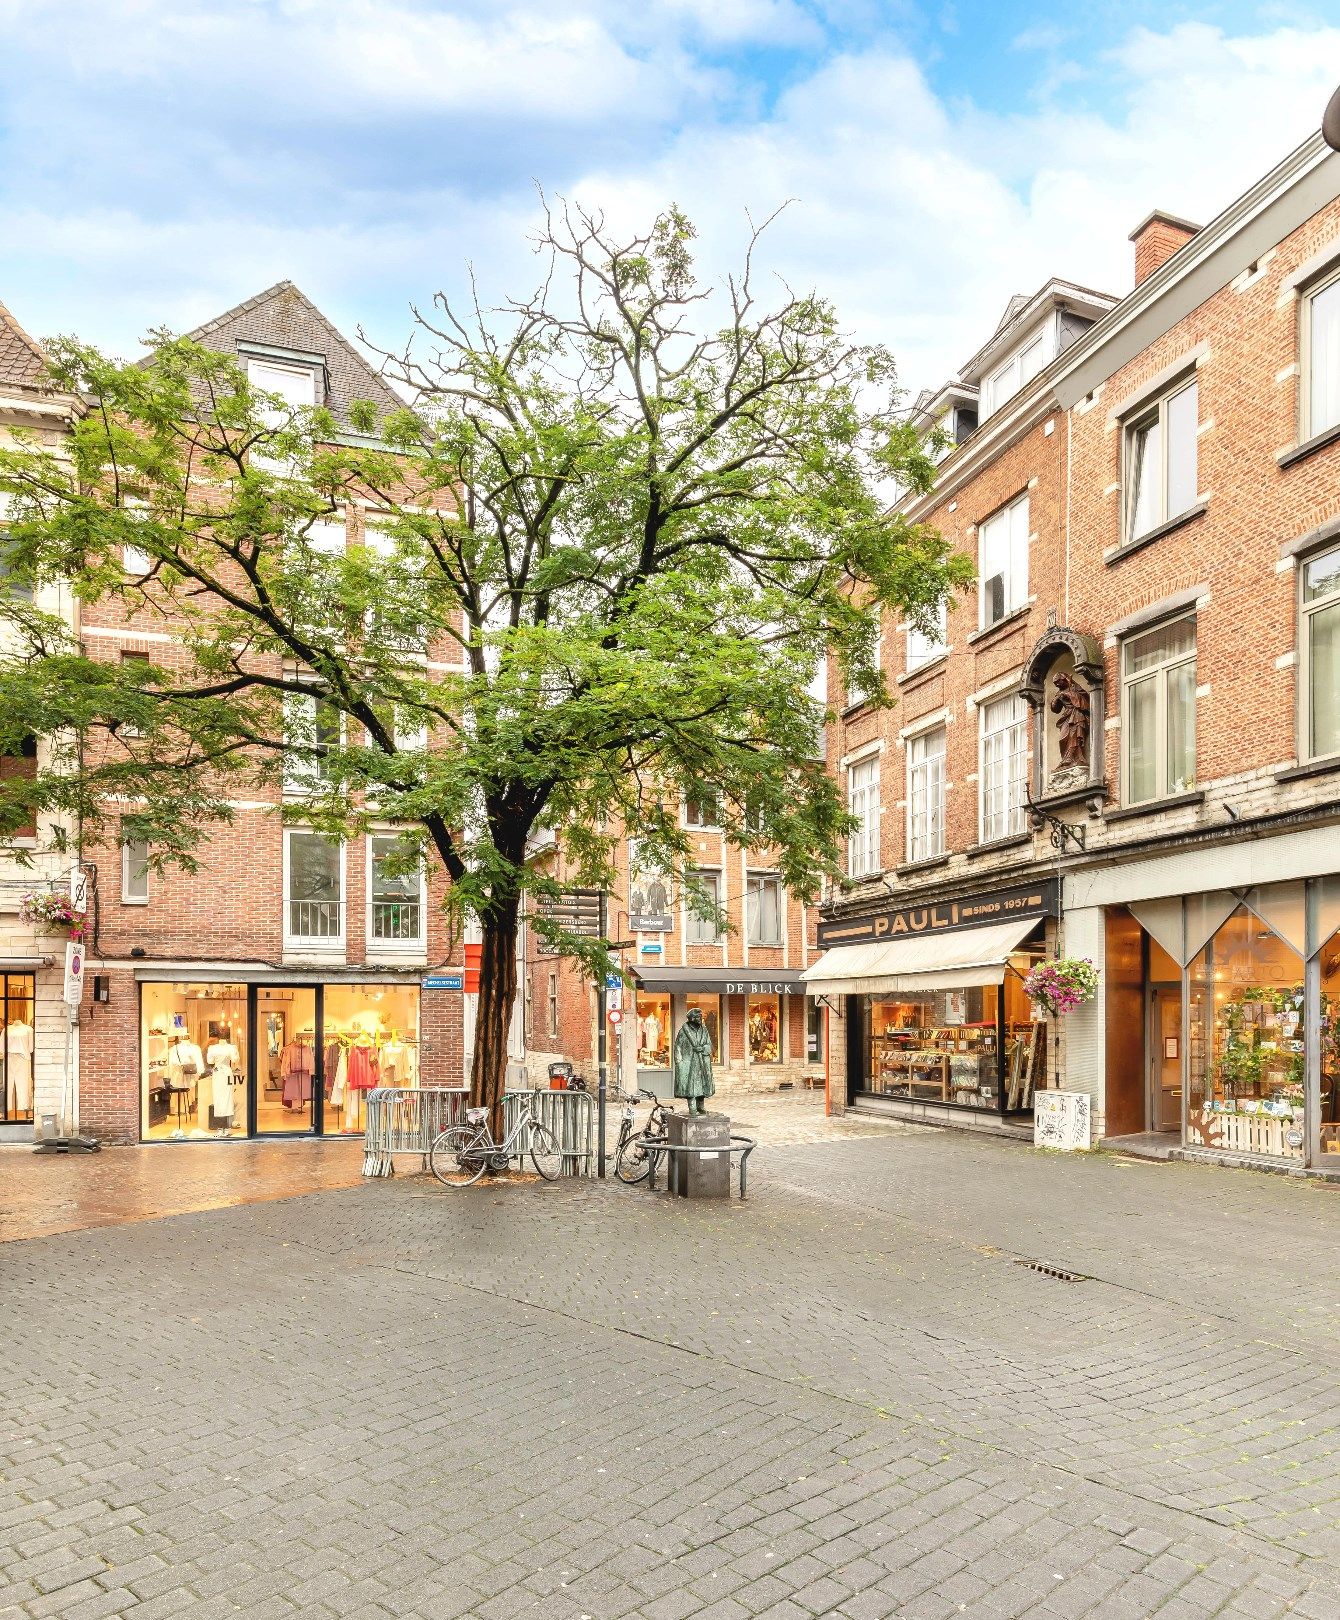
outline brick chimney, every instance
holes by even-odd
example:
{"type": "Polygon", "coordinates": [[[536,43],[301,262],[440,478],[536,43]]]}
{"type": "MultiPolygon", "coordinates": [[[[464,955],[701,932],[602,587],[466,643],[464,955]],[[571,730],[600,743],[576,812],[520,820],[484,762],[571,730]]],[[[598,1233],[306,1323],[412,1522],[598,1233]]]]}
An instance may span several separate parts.
{"type": "Polygon", "coordinates": [[[1200,227],[1188,221],[1156,208],[1132,232],[1129,238],[1135,245],[1135,284],[1138,285],[1166,262],[1199,231],[1200,227]]]}

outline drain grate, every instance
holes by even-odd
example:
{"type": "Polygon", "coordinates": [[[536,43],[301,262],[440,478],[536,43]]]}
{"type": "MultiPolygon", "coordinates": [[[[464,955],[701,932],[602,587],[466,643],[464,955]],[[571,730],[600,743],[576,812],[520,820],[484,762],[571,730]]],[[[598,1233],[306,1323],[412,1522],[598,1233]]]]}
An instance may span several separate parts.
{"type": "Polygon", "coordinates": [[[1048,1262],[1021,1258],[1014,1261],[1015,1264],[1055,1280],[1072,1283],[1090,1280],[1086,1275],[1072,1272],[1048,1262]]]}

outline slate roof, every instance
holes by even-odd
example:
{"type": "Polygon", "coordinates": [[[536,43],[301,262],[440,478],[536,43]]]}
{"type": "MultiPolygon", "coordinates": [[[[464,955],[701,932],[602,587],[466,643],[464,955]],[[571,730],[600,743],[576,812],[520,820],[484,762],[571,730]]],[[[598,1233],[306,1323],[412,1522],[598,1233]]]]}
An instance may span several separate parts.
{"type": "Polygon", "coordinates": [[[32,386],[39,385],[45,377],[46,363],[40,346],[27,334],[4,304],[0,302],[0,381],[32,386]]]}
{"type": "Polygon", "coordinates": [[[323,355],[330,389],[324,402],[342,428],[352,431],[347,411],[354,400],[371,400],[385,413],[403,408],[406,402],[394,392],[350,342],[291,281],[285,280],[242,302],[187,334],[208,347],[237,354],[239,344],[251,343],[323,355]]]}

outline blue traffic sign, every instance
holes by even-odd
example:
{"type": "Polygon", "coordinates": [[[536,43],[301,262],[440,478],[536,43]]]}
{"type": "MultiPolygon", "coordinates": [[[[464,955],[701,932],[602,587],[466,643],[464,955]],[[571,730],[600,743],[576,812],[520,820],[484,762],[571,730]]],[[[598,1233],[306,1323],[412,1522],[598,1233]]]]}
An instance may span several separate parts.
{"type": "Polygon", "coordinates": [[[458,973],[425,977],[422,988],[431,989],[463,990],[463,975],[458,973]]]}

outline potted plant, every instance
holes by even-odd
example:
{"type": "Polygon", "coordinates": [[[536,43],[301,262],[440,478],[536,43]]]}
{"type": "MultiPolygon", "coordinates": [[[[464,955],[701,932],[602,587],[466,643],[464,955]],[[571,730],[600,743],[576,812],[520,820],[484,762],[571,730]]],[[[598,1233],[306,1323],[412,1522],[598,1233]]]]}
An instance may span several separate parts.
{"type": "Polygon", "coordinates": [[[66,929],[73,940],[82,939],[86,916],[76,910],[68,893],[56,890],[39,890],[25,894],[20,907],[20,915],[24,921],[42,930],[66,929]]]}
{"type": "Polygon", "coordinates": [[[1025,976],[1023,989],[1030,1000],[1050,1016],[1062,1015],[1093,999],[1098,986],[1098,972],[1090,959],[1057,958],[1040,962],[1025,976]]]}

